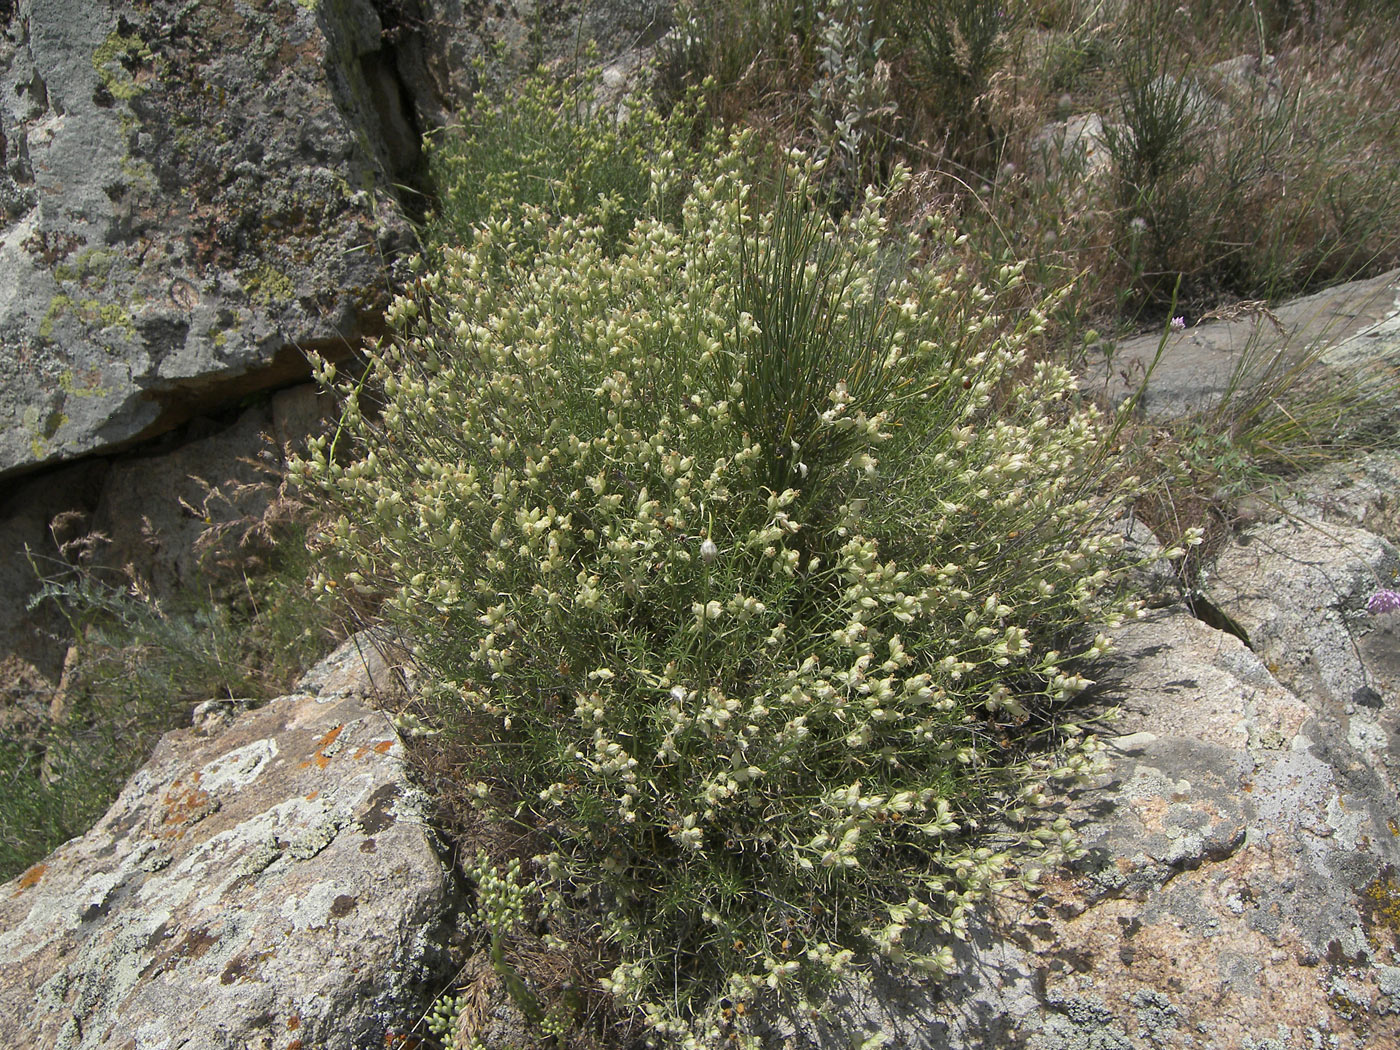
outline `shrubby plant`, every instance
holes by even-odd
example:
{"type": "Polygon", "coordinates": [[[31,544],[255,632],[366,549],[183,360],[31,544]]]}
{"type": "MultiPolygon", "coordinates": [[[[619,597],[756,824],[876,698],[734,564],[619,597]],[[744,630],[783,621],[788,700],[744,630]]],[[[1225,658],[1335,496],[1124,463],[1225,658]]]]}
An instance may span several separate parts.
{"type": "Polygon", "coordinates": [[[1105,479],[1100,416],[1076,398],[1070,373],[1031,356],[1049,304],[1013,311],[1020,270],[1008,265],[985,287],[957,264],[951,227],[905,235],[891,228],[874,193],[837,224],[811,205],[820,171],[794,156],[774,204],[745,181],[743,135],[692,185],[676,222],[656,217],[670,183],[658,172],[638,221],[615,252],[606,227],[527,208],[478,225],[465,247],[449,249],[389,311],[398,335],[371,354],[363,378],[338,384],[345,405],[339,432],[293,467],[338,510],[323,590],[377,592],[435,680],[414,716],[446,734],[482,738],[483,766],[465,772],[482,807],[543,841],[533,874],[552,910],[595,905],[616,966],[606,984],[618,1000],[644,1011],[657,1034],[686,1044],[720,1033],[715,996],[807,995],[869,953],[929,974],[945,973],[977,902],[1078,848],[1067,826],[1039,816],[1051,781],[1099,769],[1099,744],[1056,716],[1088,683],[1081,668],[1108,645],[1083,627],[1115,604],[1114,544],[1104,526],[1131,493],[1131,479],[1105,479]],[[526,267],[519,244],[540,246],[526,267]]]}
{"type": "MultiPolygon", "coordinates": [[[[484,102],[463,116],[462,123],[439,131],[427,139],[427,156],[437,204],[427,230],[430,243],[457,243],[468,237],[479,223],[507,215],[518,222],[526,208],[537,208],[552,216],[575,216],[604,228],[610,251],[622,241],[638,216],[637,208],[648,200],[652,171],[660,167],[691,175],[704,151],[703,102],[698,91],[690,92],[664,115],[634,98],[606,103],[602,97],[601,71],[593,69],[560,78],[540,69],[513,86],[510,98],[484,102]]],[[[657,204],[678,208],[679,195],[671,194],[657,204]]]]}
{"type": "Polygon", "coordinates": [[[879,34],[875,5],[863,0],[821,5],[818,21],[819,55],[818,74],[808,92],[813,104],[813,120],[820,133],[817,155],[827,158],[827,168],[836,174],[836,191],[857,199],[864,186],[878,180],[879,168],[890,140],[890,119],[897,110],[889,94],[890,68],[882,53],[889,41],[879,34]]]}

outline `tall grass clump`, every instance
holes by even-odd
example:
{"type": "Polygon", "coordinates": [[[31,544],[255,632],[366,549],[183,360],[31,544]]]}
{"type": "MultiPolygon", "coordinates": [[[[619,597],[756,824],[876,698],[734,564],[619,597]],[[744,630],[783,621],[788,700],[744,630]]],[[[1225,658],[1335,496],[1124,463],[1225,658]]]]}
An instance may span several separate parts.
{"type": "Polygon", "coordinates": [[[1119,54],[1117,119],[1105,124],[1105,140],[1113,161],[1119,233],[1118,244],[1133,305],[1164,308],[1177,288],[1194,313],[1228,298],[1275,299],[1391,266],[1400,249],[1394,218],[1400,192],[1388,169],[1371,163],[1400,147],[1400,122],[1387,100],[1394,96],[1396,37],[1373,22],[1333,28],[1346,43],[1331,43],[1300,31],[1274,42],[1277,53],[1267,52],[1261,19],[1254,48],[1246,38],[1214,65],[1184,60],[1173,32],[1183,14],[1167,5],[1148,4],[1132,20],[1119,54]]]}
{"type": "Polygon", "coordinates": [[[995,160],[999,140],[1005,132],[988,99],[993,79],[1006,64],[1011,35],[1026,12],[1023,4],[991,0],[945,0],[932,4],[915,1],[893,4],[899,36],[907,42],[909,77],[935,127],[944,131],[946,152],[958,163],[983,168],[995,160]]]}
{"type": "Polygon", "coordinates": [[[1200,190],[1187,177],[1201,152],[1200,129],[1206,118],[1206,105],[1201,89],[1188,74],[1191,65],[1170,46],[1170,17],[1161,5],[1147,3],[1141,11],[1119,59],[1119,112],[1122,120],[1104,125],[1105,145],[1113,160],[1113,185],[1128,243],[1125,252],[1137,290],[1150,302],[1170,302],[1181,275],[1171,269],[1180,244],[1200,239],[1202,231],[1194,226],[1193,203],[1200,190]]]}
{"type": "Polygon", "coordinates": [[[950,210],[969,239],[968,265],[1010,254],[1030,262],[1029,282],[1046,289],[1075,276],[1076,289],[1051,319],[1062,342],[1077,341],[1085,328],[1130,329],[1164,323],[1175,292],[1179,311],[1194,317],[1239,300],[1277,300],[1383,271],[1400,263],[1400,179],[1400,118],[1394,105],[1400,56],[1393,5],[1258,3],[1248,5],[954,0],[938,3],[788,2],[768,5],[709,5],[682,22],[692,84],[703,71],[710,111],[758,129],[772,141],[838,157],[828,176],[838,207],[859,199],[865,184],[880,185],[900,161],[912,166],[925,208],[950,210]]]}
{"type": "Polygon", "coordinates": [[[1098,744],[1055,716],[1088,683],[1081,670],[1107,643],[1084,626],[1113,611],[1115,545],[1104,527],[1129,495],[1129,480],[1104,478],[1100,421],[1063,368],[1031,359],[1046,307],[1010,310],[1021,277],[1011,265],[984,287],[957,264],[949,227],[906,236],[891,228],[874,193],[838,223],[812,203],[821,174],[793,159],[774,199],[742,178],[748,138],[741,136],[690,189],[676,222],[643,216],[614,254],[606,228],[533,210],[482,224],[390,309],[397,335],[370,355],[365,382],[337,383],[345,402],[339,433],[293,467],[337,512],[322,588],[377,593],[431,675],[416,718],[447,740],[475,741],[478,765],[460,771],[483,807],[537,843],[524,875],[553,909],[597,907],[598,940],[613,961],[606,985],[618,1002],[643,1011],[659,1037],[681,1041],[719,1033],[718,996],[741,1002],[769,989],[798,999],[870,954],[931,974],[945,973],[977,902],[1075,848],[1067,826],[1039,816],[1049,781],[1098,768],[1098,744]],[[515,244],[541,246],[526,268],[515,244]]]}
{"type": "Polygon", "coordinates": [[[72,837],[84,833],[113,801],[126,778],[141,764],[161,733],[188,719],[189,706],[212,696],[246,694],[225,672],[233,660],[233,627],[215,607],[177,612],[154,605],[90,576],[67,573],[49,577],[29,605],[55,603],[67,618],[75,639],[66,666],[61,687],[44,724],[0,741],[0,879],[14,876],[72,837]]]}
{"type": "MultiPolygon", "coordinates": [[[[693,175],[703,142],[703,101],[698,91],[683,94],[665,115],[635,98],[608,103],[602,96],[601,73],[595,68],[558,77],[540,68],[512,87],[509,98],[483,99],[457,123],[427,138],[428,165],[436,202],[425,233],[430,243],[456,243],[470,236],[479,223],[508,214],[518,219],[526,208],[536,208],[553,217],[573,216],[603,227],[610,250],[621,242],[638,216],[637,207],[648,200],[651,172],[658,166],[693,175]]],[[[673,194],[657,203],[675,209],[680,199],[673,194]]]]}
{"type": "Polygon", "coordinates": [[[806,80],[817,62],[823,14],[842,0],[678,0],[673,11],[677,27],[664,44],[661,83],[674,94],[685,85],[706,85],[706,94],[720,120],[740,121],[773,107],[788,110],[807,90],[806,80]]]}

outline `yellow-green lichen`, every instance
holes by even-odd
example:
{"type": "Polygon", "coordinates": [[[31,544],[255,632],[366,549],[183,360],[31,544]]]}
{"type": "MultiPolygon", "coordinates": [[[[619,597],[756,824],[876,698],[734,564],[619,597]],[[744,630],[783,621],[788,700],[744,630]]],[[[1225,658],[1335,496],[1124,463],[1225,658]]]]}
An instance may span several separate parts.
{"type": "Polygon", "coordinates": [[[267,263],[262,263],[243,283],[243,288],[251,301],[262,306],[270,306],[276,302],[289,300],[293,297],[295,289],[292,281],[288,276],[267,263]]]}
{"type": "Polygon", "coordinates": [[[1400,887],[1393,876],[1376,880],[1367,887],[1366,893],[1376,904],[1376,916],[1400,933],[1400,887]]]}
{"type": "Polygon", "coordinates": [[[1361,892],[1361,903],[1363,914],[1363,925],[1373,946],[1379,949],[1390,947],[1400,948],[1400,879],[1394,869],[1387,866],[1361,892]],[[1385,932],[1389,932],[1390,945],[1385,944],[1385,932]]]}
{"type": "Polygon", "coordinates": [[[77,377],[71,370],[67,370],[60,375],[59,380],[60,389],[67,395],[80,398],[99,397],[104,396],[110,393],[109,389],[101,385],[99,372],[94,368],[82,377],[77,377]]]}
{"type": "Polygon", "coordinates": [[[1353,997],[1343,990],[1332,990],[1327,996],[1327,1002],[1337,1016],[1346,1022],[1357,1033],[1363,1035],[1369,1030],[1370,1005],[1353,997]]]}
{"type": "Polygon", "coordinates": [[[113,32],[93,51],[92,64],[104,88],[117,100],[129,101],[146,92],[156,76],[154,54],[146,43],[134,34],[125,35],[113,32]]]}
{"type": "Polygon", "coordinates": [[[39,336],[46,341],[52,340],[54,332],[54,324],[57,318],[73,305],[73,300],[68,295],[59,294],[52,299],[46,312],[40,323],[38,331],[39,336]]]}
{"type": "Polygon", "coordinates": [[[157,180],[153,166],[149,161],[128,156],[121,159],[120,166],[121,170],[133,187],[150,190],[156,189],[157,180]]]}
{"type": "Polygon", "coordinates": [[[116,326],[130,329],[134,328],[131,317],[127,310],[121,306],[111,303],[104,304],[94,299],[86,299],[79,304],[79,315],[86,324],[104,328],[116,326]]]}
{"type": "Polygon", "coordinates": [[[55,408],[45,412],[32,405],[24,410],[21,417],[24,427],[29,431],[30,439],[29,443],[32,456],[36,459],[42,458],[48,450],[50,441],[62,426],[68,422],[68,416],[55,408]]]}
{"type": "Polygon", "coordinates": [[[76,281],[86,286],[90,283],[98,288],[105,283],[115,261],[114,253],[101,247],[84,250],[73,263],[62,263],[55,267],[54,274],[58,281],[76,281]]]}
{"type": "Polygon", "coordinates": [[[134,331],[134,325],[130,314],[124,307],[113,303],[105,303],[93,298],[76,300],[65,294],[59,294],[53,298],[39,326],[38,333],[41,339],[48,341],[53,340],[55,324],[58,318],[67,312],[72,311],[86,327],[93,328],[121,327],[129,332],[134,331]]]}

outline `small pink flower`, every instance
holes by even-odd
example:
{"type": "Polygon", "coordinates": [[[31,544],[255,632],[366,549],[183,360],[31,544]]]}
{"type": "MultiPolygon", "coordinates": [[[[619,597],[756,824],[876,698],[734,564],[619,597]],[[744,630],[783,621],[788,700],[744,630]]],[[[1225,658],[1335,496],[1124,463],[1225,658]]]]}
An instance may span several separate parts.
{"type": "Polygon", "coordinates": [[[1182,331],[1186,326],[1186,324],[1184,316],[1176,316],[1171,318],[1170,327],[1172,331],[1182,331]]]}
{"type": "Polygon", "coordinates": [[[1372,595],[1367,604],[1367,611],[1374,615],[1400,610],[1400,591],[1383,589],[1372,595]]]}

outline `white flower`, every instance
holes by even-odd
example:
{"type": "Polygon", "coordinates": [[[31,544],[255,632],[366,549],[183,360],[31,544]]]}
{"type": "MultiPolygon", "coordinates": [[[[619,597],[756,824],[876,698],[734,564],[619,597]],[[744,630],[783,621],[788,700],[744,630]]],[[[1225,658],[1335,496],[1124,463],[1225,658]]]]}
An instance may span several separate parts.
{"type": "Polygon", "coordinates": [[[703,541],[700,547],[700,554],[703,561],[708,564],[714,561],[718,554],[718,548],[710,538],[706,537],[703,541]]]}

